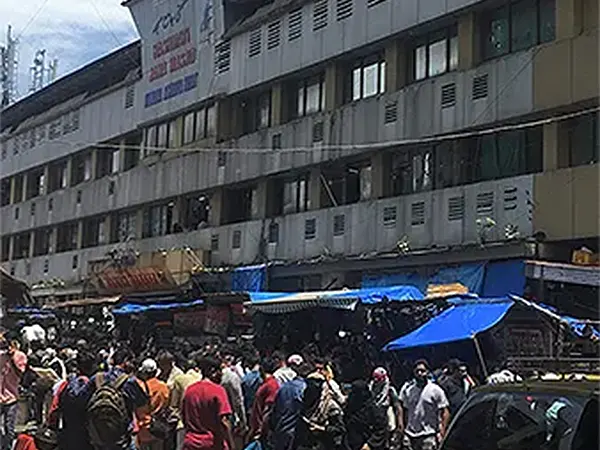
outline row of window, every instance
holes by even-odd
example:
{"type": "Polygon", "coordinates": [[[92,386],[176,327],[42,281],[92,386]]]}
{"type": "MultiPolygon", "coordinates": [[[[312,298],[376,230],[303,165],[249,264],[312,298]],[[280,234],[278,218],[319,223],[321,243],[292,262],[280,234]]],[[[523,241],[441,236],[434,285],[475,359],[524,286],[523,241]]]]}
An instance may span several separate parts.
{"type": "Polygon", "coordinates": [[[182,118],[174,118],[169,121],[153,125],[145,129],[144,136],[144,156],[170,148],[174,148],[216,135],[216,129],[217,121],[215,104],[211,104],[185,114],[182,118]]]}
{"type": "Polygon", "coordinates": [[[67,135],[79,129],[80,123],[80,110],[76,109],[61,116],[48,124],[41,125],[28,131],[18,134],[11,139],[0,143],[0,154],[1,160],[4,160],[10,152],[12,147],[12,154],[16,155],[27,150],[32,149],[47,139],[52,140],[58,139],[62,135],[67,135]]]}
{"type": "MultiPolygon", "coordinates": [[[[421,146],[388,152],[384,155],[383,176],[384,197],[391,197],[538,172],[542,170],[542,127],[508,131],[429,146],[421,146]]],[[[175,200],[142,207],[141,239],[205,228],[209,224],[210,197],[204,193],[183,198],[179,205],[179,222],[175,222],[175,200]]],[[[372,172],[369,160],[336,163],[323,167],[319,179],[321,207],[331,207],[359,202],[372,197],[372,172]]],[[[267,185],[266,201],[266,217],[273,217],[310,210],[309,175],[307,171],[296,175],[270,179],[267,185]]],[[[52,248],[52,227],[19,233],[13,236],[13,259],[20,259],[52,253],[78,249],[79,228],[77,221],[56,226],[56,249],[52,248]]],[[[109,243],[126,242],[137,237],[137,210],[119,211],[111,215],[111,228],[107,229],[106,216],[97,216],[84,219],[81,228],[81,247],[86,248],[109,243]]],[[[598,163],[598,114],[590,114],[570,120],[565,124],[567,140],[572,149],[567,162],[582,164],[598,163]]],[[[247,221],[259,215],[257,187],[252,185],[224,189],[220,221],[223,225],[247,221]]],[[[464,218],[464,198],[449,198],[448,221],[464,218]]],[[[423,201],[411,204],[411,225],[423,225],[425,218],[423,201]]],[[[482,194],[478,200],[478,213],[490,212],[494,199],[482,194]]],[[[345,228],[345,216],[339,215],[334,218],[333,226],[334,236],[343,235],[345,228]]],[[[383,214],[384,225],[391,226],[396,224],[396,209],[386,208],[383,214]]],[[[268,231],[268,243],[278,242],[279,225],[272,221],[268,231]]],[[[316,219],[307,219],[305,239],[313,239],[316,234],[316,219]]],[[[10,236],[3,236],[2,241],[2,261],[7,261],[10,236]]],[[[241,234],[239,230],[233,233],[232,248],[241,248],[241,234]]],[[[211,240],[212,250],[218,250],[218,235],[211,240]]]]}

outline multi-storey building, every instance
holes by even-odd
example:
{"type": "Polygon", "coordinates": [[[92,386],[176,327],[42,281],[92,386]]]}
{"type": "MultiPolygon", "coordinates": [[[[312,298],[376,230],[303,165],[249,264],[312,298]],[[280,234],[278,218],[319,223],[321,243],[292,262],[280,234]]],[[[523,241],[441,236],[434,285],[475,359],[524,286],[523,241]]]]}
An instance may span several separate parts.
{"type": "Polygon", "coordinates": [[[4,268],[34,284],[57,278],[64,292],[80,290],[89,264],[118,245],[132,245],[139,253],[185,246],[210,251],[212,265],[235,266],[274,261],[269,276],[271,289],[312,288],[355,284],[373,274],[481,261],[536,258],[567,259],[570,251],[583,245],[598,251],[598,2],[594,0],[331,0],[239,2],[203,0],[127,0],[141,38],[6,108],[1,114],[1,257],[4,268]]]}

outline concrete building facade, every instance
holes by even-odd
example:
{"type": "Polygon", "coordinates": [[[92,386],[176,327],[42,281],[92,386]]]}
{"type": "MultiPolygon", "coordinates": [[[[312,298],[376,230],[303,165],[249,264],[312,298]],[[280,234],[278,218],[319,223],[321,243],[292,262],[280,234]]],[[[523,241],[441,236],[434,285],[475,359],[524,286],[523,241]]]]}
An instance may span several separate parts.
{"type": "Polygon", "coordinates": [[[273,261],[272,285],[283,289],[353,285],[368,271],[496,259],[547,257],[561,259],[578,245],[597,246],[599,220],[598,139],[598,2],[594,0],[412,0],[323,0],[232,3],[226,0],[128,0],[124,5],[129,8],[142,38],[4,109],[0,119],[0,255],[3,268],[33,284],[77,290],[88,275],[88,264],[118,247],[129,246],[140,252],[187,247],[209,251],[212,265],[236,266],[273,261]]]}

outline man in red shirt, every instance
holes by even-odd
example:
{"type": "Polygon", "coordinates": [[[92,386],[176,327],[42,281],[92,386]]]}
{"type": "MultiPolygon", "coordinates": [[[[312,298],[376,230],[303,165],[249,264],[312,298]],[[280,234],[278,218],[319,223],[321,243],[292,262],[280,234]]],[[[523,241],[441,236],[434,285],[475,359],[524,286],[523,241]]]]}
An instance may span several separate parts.
{"type": "Polygon", "coordinates": [[[2,425],[0,432],[0,450],[10,450],[16,437],[15,430],[16,419],[18,407],[19,391],[22,376],[27,366],[27,357],[23,352],[19,351],[17,342],[13,341],[9,343],[4,336],[0,336],[0,422],[2,425]]]}
{"type": "Polygon", "coordinates": [[[261,377],[264,381],[258,389],[253,402],[250,417],[250,429],[247,438],[248,442],[255,439],[265,439],[267,435],[267,426],[268,422],[267,418],[275,401],[276,395],[279,389],[279,383],[273,374],[278,368],[278,361],[272,358],[265,358],[260,364],[261,377]]]}
{"type": "Polygon", "coordinates": [[[204,378],[188,387],[185,392],[182,404],[182,412],[185,431],[185,436],[182,450],[236,450],[233,441],[229,417],[232,413],[232,409],[229,403],[226,391],[220,384],[222,372],[219,361],[208,357],[198,360],[198,366],[204,378]]]}

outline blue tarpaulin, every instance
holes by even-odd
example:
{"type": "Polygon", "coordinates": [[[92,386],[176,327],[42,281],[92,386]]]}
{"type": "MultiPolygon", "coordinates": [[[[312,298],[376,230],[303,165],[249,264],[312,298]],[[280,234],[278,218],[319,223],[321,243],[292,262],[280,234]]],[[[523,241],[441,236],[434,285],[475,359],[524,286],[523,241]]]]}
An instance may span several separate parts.
{"type": "Polygon", "coordinates": [[[500,299],[487,299],[483,301],[472,301],[458,302],[431,319],[419,328],[408,334],[390,342],[384,347],[383,351],[393,351],[452,342],[473,338],[476,335],[493,327],[503,318],[514,304],[512,300],[502,298],[500,299]]]}
{"type": "Polygon", "coordinates": [[[358,302],[369,305],[376,304],[385,300],[392,302],[418,300],[424,299],[423,294],[413,286],[392,286],[388,287],[346,290],[301,292],[296,293],[276,292],[249,292],[252,307],[262,312],[275,313],[285,313],[315,307],[325,307],[341,309],[353,309],[358,302]]]}
{"type": "Polygon", "coordinates": [[[231,275],[232,291],[237,292],[259,292],[264,290],[266,277],[266,264],[259,264],[261,265],[245,266],[234,269],[231,275]]]}
{"type": "Polygon", "coordinates": [[[522,295],[525,285],[525,264],[522,260],[498,261],[497,262],[464,264],[456,266],[439,268],[432,274],[425,274],[415,270],[408,270],[402,273],[383,275],[366,275],[361,282],[364,288],[397,285],[411,285],[416,287],[425,294],[429,285],[439,285],[459,283],[468,288],[469,292],[477,294],[483,297],[493,297],[504,296],[509,294],[522,295]]]}
{"type": "Polygon", "coordinates": [[[160,311],[174,309],[188,308],[203,305],[204,301],[200,299],[189,302],[154,303],[150,304],[128,303],[120,305],[112,310],[112,314],[121,315],[137,314],[151,311],[160,311]]]}

